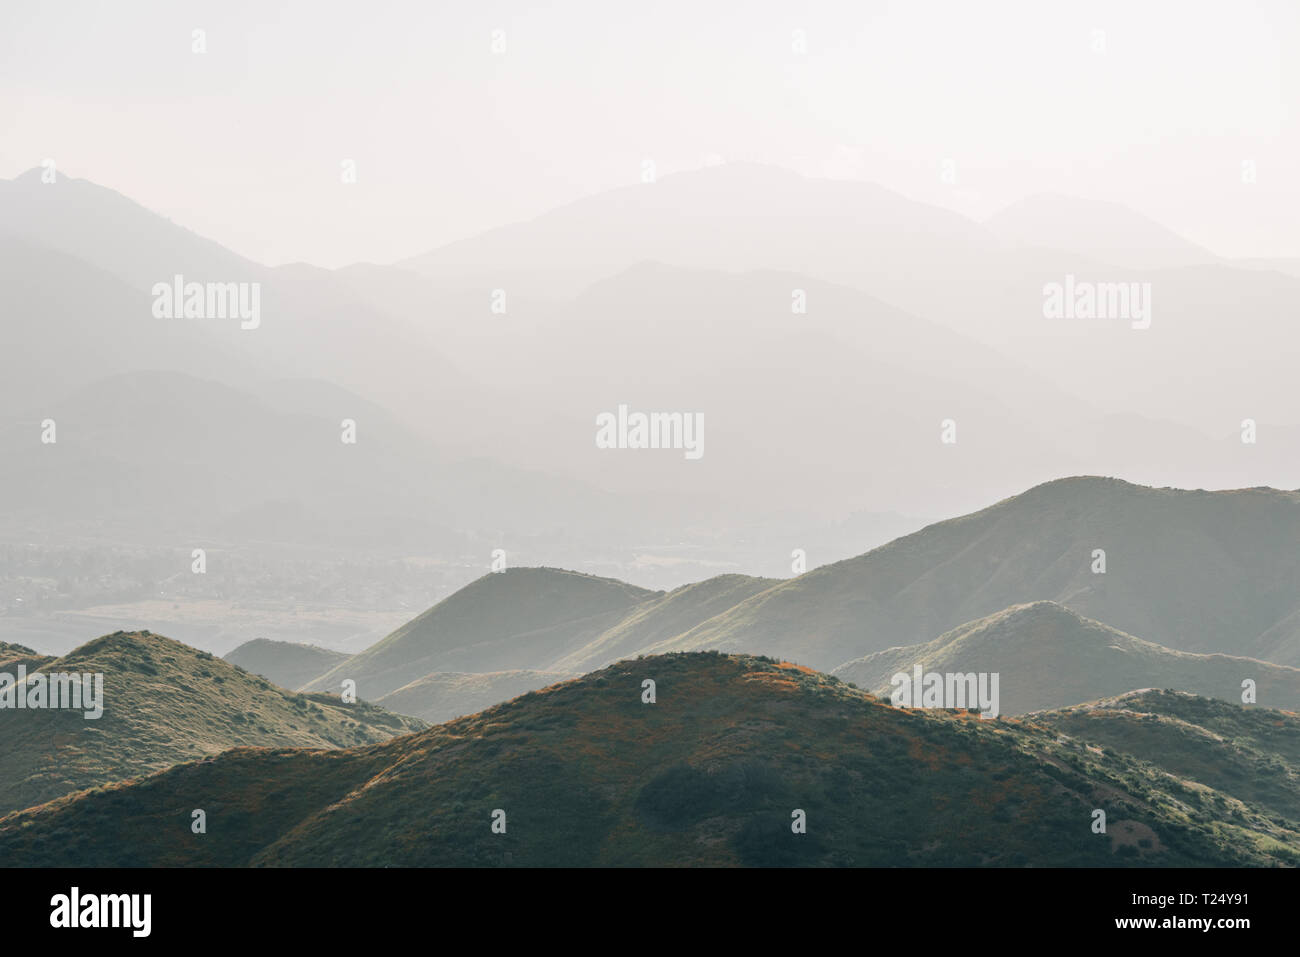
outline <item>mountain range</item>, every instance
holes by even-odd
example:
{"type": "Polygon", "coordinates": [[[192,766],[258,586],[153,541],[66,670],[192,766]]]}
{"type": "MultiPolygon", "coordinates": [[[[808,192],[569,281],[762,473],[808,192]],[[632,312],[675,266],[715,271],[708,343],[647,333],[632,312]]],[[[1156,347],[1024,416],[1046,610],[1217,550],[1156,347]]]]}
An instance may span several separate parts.
{"type": "MultiPolygon", "coordinates": [[[[982,224],[868,184],[819,180],[751,164],[728,164],[605,193],[392,266],[261,267],[89,180],[42,183],[37,171],[0,184],[0,258],[8,312],[41,319],[13,324],[18,345],[0,358],[6,500],[0,519],[21,534],[41,525],[84,537],[97,533],[87,514],[51,509],[48,499],[95,502],[101,474],[125,516],[113,535],[143,541],[203,535],[246,542],[269,513],[276,541],[411,550],[412,540],[448,542],[435,557],[460,560],[502,538],[552,564],[586,553],[600,567],[678,585],[722,569],[777,574],[788,551],[754,539],[755,529],[798,528],[809,538],[856,510],[911,515],[955,514],[1055,476],[1089,470],[1155,485],[1252,486],[1295,471],[1300,421],[1289,417],[1284,346],[1300,285],[1287,271],[1217,258],[1119,206],[1036,196],[982,224]],[[1065,277],[1153,282],[1159,314],[1144,334],[1111,324],[1053,323],[1042,318],[1043,284],[1065,277]],[[668,453],[608,454],[593,443],[594,417],[617,406],[702,412],[709,424],[706,456],[696,463],[668,453]],[[197,281],[261,283],[263,322],[253,331],[222,320],[159,320],[150,313],[152,286],[179,273],[197,281]],[[189,471],[157,476],[133,463],[184,425],[137,400],[175,394],[176,411],[204,409],[189,471]],[[205,479],[232,489],[218,517],[180,490],[205,479]],[[51,471],[55,450],[37,443],[45,417],[64,424],[59,452],[77,465],[51,471]],[[340,456],[339,422],[356,420],[361,437],[340,456]],[[288,509],[278,477],[316,499],[288,509]],[[1244,418],[1258,419],[1259,443],[1245,446],[1237,436],[1244,418]],[[1211,336],[1228,314],[1247,324],[1242,335],[1211,336]],[[171,498],[155,515],[149,498],[164,481],[171,498]],[[941,422],[955,421],[957,442],[940,442],[941,422]],[[508,295],[504,314],[490,309],[496,289],[508,295]],[[249,487],[250,475],[269,482],[264,495],[249,487]],[[272,435],[294,458],[267,450],[272,435]]],[[[852,546],[836,540],[815,561],[846,558],[852,546]]]]}

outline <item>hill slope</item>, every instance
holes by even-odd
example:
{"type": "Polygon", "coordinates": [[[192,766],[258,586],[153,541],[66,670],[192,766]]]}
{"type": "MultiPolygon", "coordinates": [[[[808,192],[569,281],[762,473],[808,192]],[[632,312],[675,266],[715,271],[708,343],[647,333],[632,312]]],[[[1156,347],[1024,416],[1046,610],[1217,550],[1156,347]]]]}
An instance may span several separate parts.
{"type": "Polygon", "coordinates": [[[624,618],[635,605],[660,594],[611,579],[551,568],[515,568],[487,574],[437,604],[368,649],[309,683],[306,690],[336,690],[343,679],[356,680],[358,696],[373,701],[422,676],[438,672],[491,672],[505,670],[577,670],[551,668],[552,662],[581,647],[624,618]]]}
{"type": "Polygon", "coordinates": [[[778,584],[780,580],[733,574],[726,574],[677,588],[661,597],[657,596],[639,605],[625,618],[586,644],[553,663],[556,670],[585,671],[605,666],[635,654],[667,638],[683,633],[748,598],[778,584]]]}
{"type": "Polygon", "coordinates": [[[0,642],[0,672],[15,673],[19,665],[23,665],[30,671],[34,671],[43,664],[55,659],[47,655],[43,655],[30,648],[20,644],[4,642],[0,642]]]}
{"type": "Polygon", "coordinates": [[[790,656],[815,667],[830,668],[874,651],[928,641],[958,626],[1021,603],[1049,599],[1123,631],[1181,651],[1231,654],[1300,666],[1300,586],[1300,494],[1266,488],[1216,492],[1148,488],[1113,479],[1080,476],[1047,483],[970,515],[938,523],[855,558],[821,567],[758,594],[679,637],[654,645],[653,651],[713,649],[790,656]],[[1094,549],[1106,550],[1105,574],[1092,572],[1094,549]]]}
{"type": "Polygon", "coordinates": [[[146,632],[118,632],[89,642],[63,657],[46,661],[39,671],[45,674],[71,672],[103,674],[103,715],[88,721],[82,711],[0,709],[0,812],[27,807],[75,790],[157,770],[239,746],[336,748],[379,741],[425,727],[422,722],[364,704],[345,705],[336,696],[292,694],[217,658],[170,639],[146,632]]]}
{"type": "Polygon", "coordinates": [[[1173,779],[1122,753],[1103,758],[1054,730],[1028,723],[894,709],[825,675],[766,660],[715,655],[679,655],[626,662],[461,720],[379,745],[329,752],[240,749],[136,782],[72,796],[0,820],[0,859],[15,865],[348,865],[932,865],[1273,864],[1299,860],[1295,827],[1266,819],[1255,807],[1224,802],[1211,789],[1172,793],[1173,779]],[[189,809],[208,808],[208,833],[190,833],[189,809]],[[1107,810],[1107,833],[1091,833],[1092,809],[1107,810]],[[642,681],[657,681],[657,703],[642,703],[642,681]],[[794,811],[806,813],[807,833],[793,834],[794,811]],[[505,833],[490,827],[496,810],[505,813],[505,833]]]}
{"type": "Polygon", "coordinates": [[[266,678],[284,688],[292,690],[300,687],[351,657],[346,653],[306,644],[264,639],[254,639],[239,646],[223,656],[223,660],[266,678]]]}
{"type": "Polygon", "coordinates": [[[527,670],[478,673],[435,672],[417,679],[377,699],[376,704],[395,713],[410,715],[431,723],[439,723],[478,712],[521,695],[576,677],[575,673],[527,670]]]}
{"type": "Polygon", "coordinates": [[[833,675],[888,697],[892,675],[901,672],[911,675],[916,663],[926,672],[999,673],[1001,714],[1016,714],[1091,701],[1143,688],[1176,689],[1240,704],[1243,678],[1257,681],[1257,703],[1273,708],[1300,709],[1300,670],[1247,658],[1179,652],[1133,637],[1086,618],[1054,602],[1045,601],[1013,607],[974,622],[967,623],[928,643],[879,651],[835,668],[833,675]]]}
{"type": "Polygon", "coordinates": [[[1183,693],[1143,690],[1107,700],[1032,716],[1034,720],[1082,741],[1126,752],[1170,772],[1241,801],[1256,804],[1291,821],[1300,821],[1300,716],[1236,706],[1183,693]]]}

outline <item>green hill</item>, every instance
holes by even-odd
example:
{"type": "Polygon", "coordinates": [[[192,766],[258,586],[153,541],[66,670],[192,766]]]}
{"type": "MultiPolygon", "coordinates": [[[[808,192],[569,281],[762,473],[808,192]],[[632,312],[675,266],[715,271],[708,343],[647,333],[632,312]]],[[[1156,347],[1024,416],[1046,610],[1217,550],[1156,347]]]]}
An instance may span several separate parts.
{"type": "Polygon", "coordinates": [[[984,721],[968,713],[898,710],[831,677],[801,667],[750,657],[690,653],[628,661],[415,735],[341,751],[239,749],[167,770],[138,782],[95,789],[0,818],[0,860],[15,866],[326,865],[352,866],[533,865],[1206,865],[1271,865],[1300,862],[1300,834],[1295,825],[1207,788],[1192,788],[1136,757],[1092,749],[1047,724],[1023,720],[984,721]],[[207,810],[207,834],[190,832],[190,811],[207,810]],[[1092,833],[1093,809],[1106,810],[1107,833],[1092,833]],[[643,680],[657,682],[654,704],[642,703],[643,680]],[[806,834],[791,832],[797,810],[806,814],[806,834]],[[505,812],[506,833],[492,832],[497,810],[505,812]]]}
{"type": "Polygon", "coordinates": [[[649,652],[711,649],[790,656],[819,668],[832,668],[873,651],[925,642],[956,627],[1021,603],[1050,599],[1120,630],[1177,650],[1240,655],[1294,666],[1300,661],[1300,493],[1261,488],[1216,492],[1145,488],[1114,479],[1083,477],[1050,482],[973,514],[932,525],[858,557],[818,568],[761,592],[679,636],[644,649],[649,652]],[[1106,573],[1093,573],[1094,549],[1106,551],[1106,573]]]}
{"type": "Polygon", "coordinates": [[[553,668],[553,662],[580,647],[620,621],[637,605],[660,594],[611,579],[551,568],[516,568],[487,575],[464,587],[369,648],[305,685],[307,690],[336,691],[344,679],[356,680],[358,696],[373,701],[423,676],[437,672],[491,672],[507,670],[576,670],[553,668]]]}
{"type": "Polygon", "coordinates": [[[657,595],[639,605],[625,618],[580,648],[554,662],[554,669],[580,672],[602,667],[635,654],[659,642],[684,633],[752,596],[778,584],[779,580],[732,574],[727,574],[679,587],[661,596],[657,595]]]}
{"type": "Polygon", "coordinates": [[[240,746],[337,748],[379,741],[425,727],[424,723],[363,703],[343,704],[337,696],[293,694],[207,653],[150,632],[116,633],[93,640],[63,657],[44,662],[40,673],[103,673],[103,715],[88,721],[82,711],[0,709],[0,812],[27,807],[82,788],[136,776],[240,746]]]}
{"type": "Polygon", "coordinates": [[[1031,717],[1035,720],[1085,742],[1129,753],[1189,782],[1212,788],[1225,796],[1261,807],[1290,822],[1300,821],[1300,716],[1290,712],[1249,709],[1180,692],[1144,690],[1109,699],[1031,717]]]}
{"type": "Polygon", "coordinates": [[[1002,714],[1016,714],[1090,701],[1144,688],[1178,689],[1241,704],[1242,679],[1251,678],[1257,682],[1257,703],[1273,708],[1300,709],[1300,670],[1245,658],[1179,652],[1127,635],[1055,603],[1044,601],[1013,607],[959,627],[927,643],[876,652],[835,668],[833,675],[888,698],[894,673],[912,673],[916,663],[926,672],[952,673],[987,672],[1000,674],[1000,707],[1002,714]]]}
{"type": "Polygon", "coordinates": [[[476,712],[526,693],[576,677],[573,673],[518,670],[513,671],[478,673],[458,673],[438,672],[426,675],[379,698],[374,704],[396,713],[411,715],[431,723],[439,723],[476,712]]]}
{"type": "Polygon", "coordinates": [[[618,581],[549,568],[520,568],[485,576],[446,599],[370,649],[306,683],[306,687],[333,690],[347,677],[357,681],[360,694],[391,710],[431,721],[447,721],[627,657],[651,644],[687,630],[778,582],[730,573],[665,592],[650,592],[618,581]]]}
{"type": "Polygon", "coordinates": [[[224,660],[268,679],[283,688],[296,689],[350,658],[349,654],[312,645],[265,639],[255,639],[244,643],[225,655],[224,660]]]}

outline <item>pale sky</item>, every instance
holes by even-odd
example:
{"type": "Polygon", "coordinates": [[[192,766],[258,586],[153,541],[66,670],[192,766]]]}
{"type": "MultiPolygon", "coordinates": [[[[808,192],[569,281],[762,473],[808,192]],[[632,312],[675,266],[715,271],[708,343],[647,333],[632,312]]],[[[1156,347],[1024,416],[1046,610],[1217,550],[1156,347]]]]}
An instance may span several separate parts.
{"type": "Polygon", "coordinates": [[[42,3],[7,0],[0,6],[0,177],[9,178],[52,157],[61,172],[108,186],[254,260],[273,265],[302,260],[331,268],[357,261],[390,262],[605,189],[638,182],[643,159],[653,158],[660,176],[722,158],[769,163],[813,175],[872,180],[909,196],[981,218],[1028,194],[1050,191],[1125,203],[1223,256],[1300,256],[1300,79],[1300,6],[1292,2],[880,3],[867,2],[445,3],[218,2],[42,3]],[[340,184],[340,162],[356,160],[358,183],[340,184]],[[207,53],[191,52],[194,29],[206,30],[207,53]],[[955,162],[956,185],[940,181],[942,163],[955,162]],[[1242,183],[1244,161],[1255,163],[1257,183],[1242,183]],[[504,30],[505,52],[492,52],[493,30],[504,30]],[[792,50],[795,30],[805,31],[807,53],[792,50]]]}

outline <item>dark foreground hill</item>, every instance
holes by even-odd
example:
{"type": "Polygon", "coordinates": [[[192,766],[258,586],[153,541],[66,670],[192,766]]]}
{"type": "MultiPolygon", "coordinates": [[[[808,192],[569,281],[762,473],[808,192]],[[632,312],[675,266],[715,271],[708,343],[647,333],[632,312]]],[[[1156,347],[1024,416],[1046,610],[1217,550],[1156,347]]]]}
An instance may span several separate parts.
{"type": "Polygon", "coordinates": [[[1009,715],[1097,700],[1143,688],[1176,689],[1241,704],[1243,680],[1255,681],[1257,704],[1271,708],[1300,709],[1300,669],[1275,665],[1248,658],[1180,652],[1128,635],[1053,602],[1043,601],[1014,607],[959,627],[927,643],[879,651],[836,668],[832,674],[872,692],[889,696],[894,673],[911,674],[918,663],[924,672],[997,673],[1000,677],[1000,711],[1009,715]]]}
{"type": "Polygon", "coordinates": [[[337,751],[241,749],[171,769],[138,782],[70,796],[0,819],[0,859],[12,865],[335,865],[340,866],[731,865],[1272,865],[1300,861],[1300,834],[1292,822],[1184,782],[1121,752],[1093,750],[1048,725],[1016,720],[984,721],[968,713],[897,710],[829,676],[764,658],[688,653],[627,661],[463,719],[384,743],[337,751]],[[207,811],[207,833],[191,833],[191,811],[207,811]],[[1106,833],[1093,833],[1094,809],[1106,812],[1106,833]],[[656,702],[644,703],[645,681],[655,681],[656,702]],[[791,828],[806,817],[806,834],[791,828]]]}
{"type": "Polygon", "coordinates": [[[62,658],[44,660],[40,674],[103,673],[102,717],[87,720],[84,710],[34,710],[0,709],[0,812],[31,806],[73,791],[150,772],[240,746],[338,748],[380,741],[425,727],[424,723],[365,703],[343,704],[338,696],[293,694],[205,652],[150,632],[116,633],[88,642],[62,658]]]}
{"type": "Polygon", "coordinates": [[[267,679],[284,688],[293,690],[298,688],[349,658],[349,654],[312,645],[267,639],[255,639],[244,643],[223,656],[226,661],[267,679]]]}

